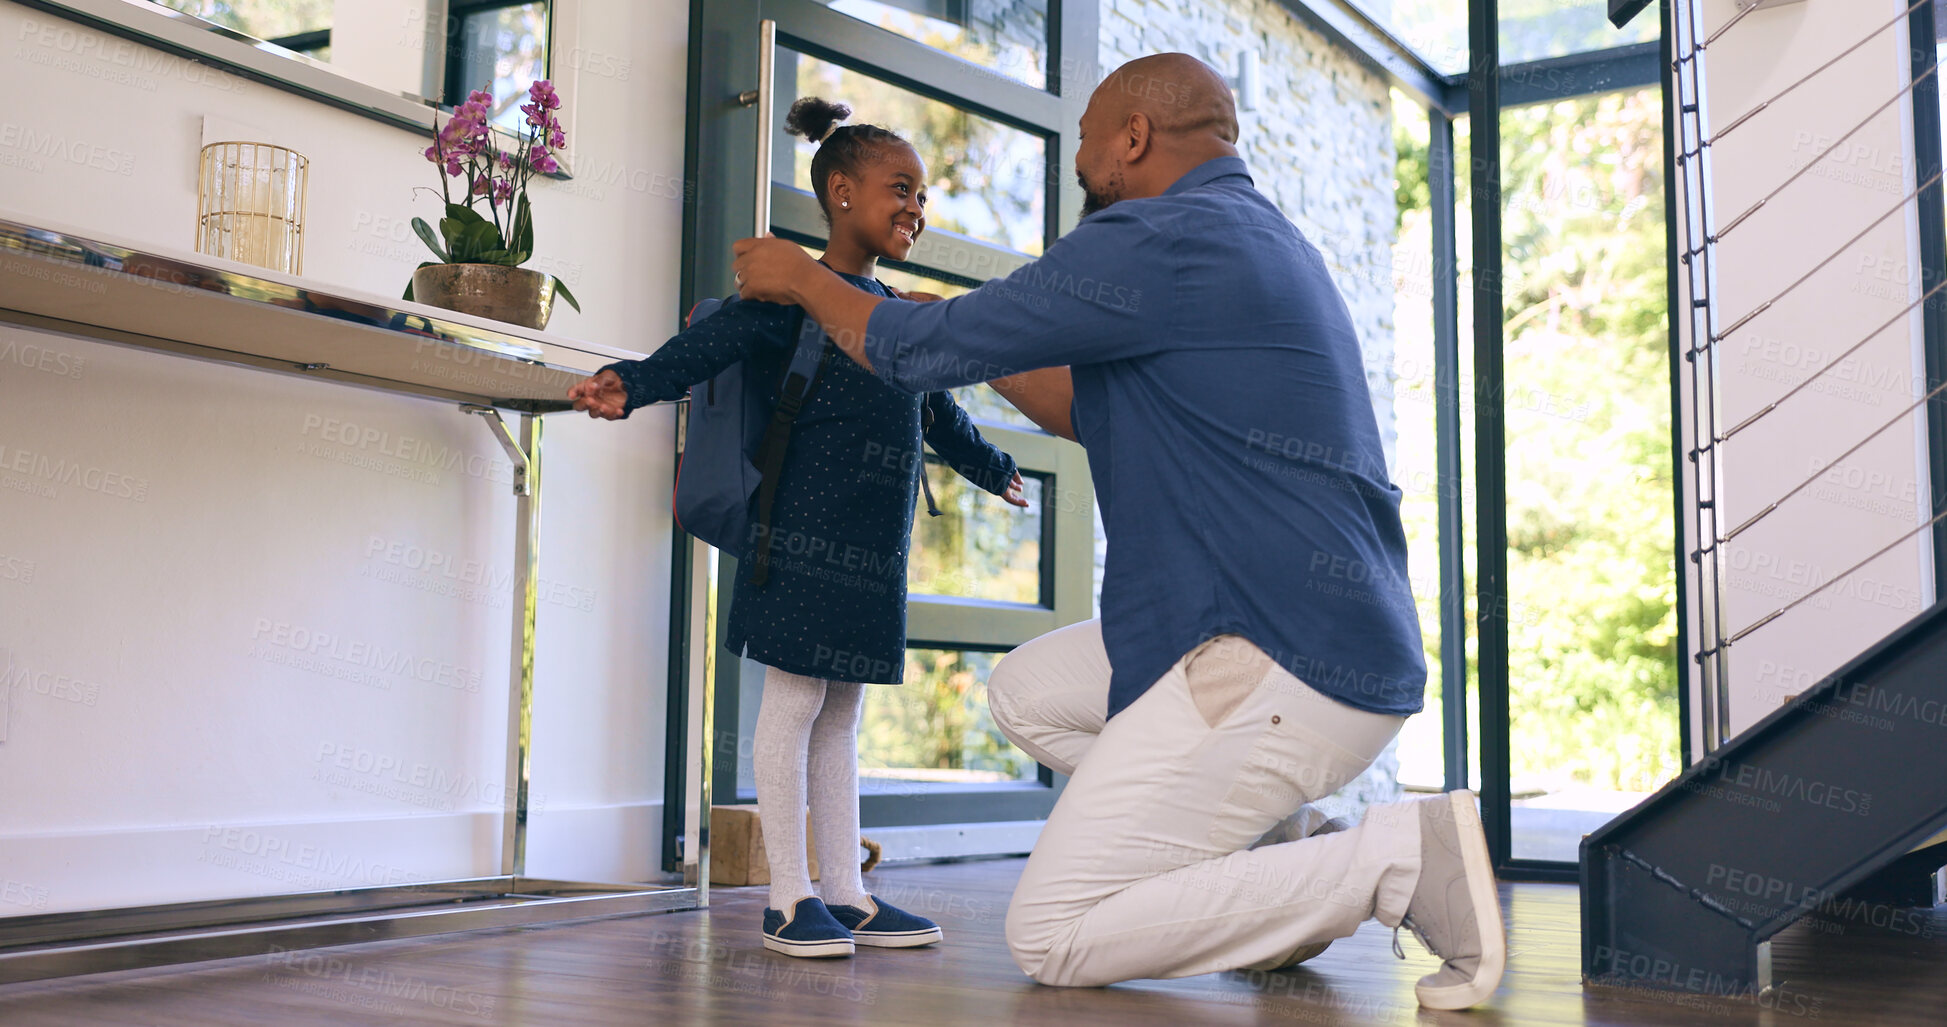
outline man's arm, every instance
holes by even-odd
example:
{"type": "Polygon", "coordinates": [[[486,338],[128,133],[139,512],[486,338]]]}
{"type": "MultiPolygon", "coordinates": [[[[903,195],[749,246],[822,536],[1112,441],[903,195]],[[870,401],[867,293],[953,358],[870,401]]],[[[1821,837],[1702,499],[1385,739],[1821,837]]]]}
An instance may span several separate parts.
{"type": "Polygon", "coordinates": [[[992,380],[989,385],[1041,428],[1060,437],[1076,440],[1070,413],[1073,401],[1073,385],[1069,367],[1063,366],[1031,371],[992,380]]]}
{"type": "Polygon", "coordinates": [[[1177,283],[1174,242],[1130,204],[1127,211],[1112,208],[1091,218],[1054,243],[1042,257],[967,294],[941,302],[886,301],[857,290],[788,241],[767,238],[738,241],[734,248],[743,296],[803,306],[849,356],[898,390],[917,394],[1059,367],[1138,358],[1176,343],[1177,283]]]}
{"type": "Polygon", "coordinates": [[[883,299],[854,287],[816,261],[795,244],[768,234],[762,238],[742,239],[733,243],[734,264],[741,297],[803,307],[824,329],[827,335],[840,349],[869,372],[873,367],[864,349],[869,316],[883,299]]]}

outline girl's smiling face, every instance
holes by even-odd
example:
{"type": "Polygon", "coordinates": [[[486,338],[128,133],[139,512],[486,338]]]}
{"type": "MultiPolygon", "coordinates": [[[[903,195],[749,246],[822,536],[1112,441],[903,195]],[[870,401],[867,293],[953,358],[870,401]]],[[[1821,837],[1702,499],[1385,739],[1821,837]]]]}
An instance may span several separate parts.
{"type": "Polygon", "coordinates": [[[857,180],[839,171],[832,172],[829,189],[834,240],[843,232],[868,255],[904,261],[925,228],[925,209],[927,197],[925,165],[911,145],[884,145],[876,159],[866,164],[857,180]]]}

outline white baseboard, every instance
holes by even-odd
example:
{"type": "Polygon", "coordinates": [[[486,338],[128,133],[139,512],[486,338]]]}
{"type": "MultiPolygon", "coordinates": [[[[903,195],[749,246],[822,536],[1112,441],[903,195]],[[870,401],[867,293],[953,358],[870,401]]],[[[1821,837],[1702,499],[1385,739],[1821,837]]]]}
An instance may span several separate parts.
{"type": "MultiPolygon", "coordinates": [[[[492,810],[377,818],[206,825],[0,836],[0,917],[494,876],[500,872],[501,815],[492,810]]],[[[564,809],[552,807],[529,814],[528,876],[626,884],[660,879],[661,802],[564,809]]]]}
{"type": "Polygon", "coordinates": [[[1044,825],[1042,820],[898,827],[873,827],[864,829],[860,833],[882,845],[882,862],[905,862],[976,856],[1023,855],[1031,850],[1044,825]]]}

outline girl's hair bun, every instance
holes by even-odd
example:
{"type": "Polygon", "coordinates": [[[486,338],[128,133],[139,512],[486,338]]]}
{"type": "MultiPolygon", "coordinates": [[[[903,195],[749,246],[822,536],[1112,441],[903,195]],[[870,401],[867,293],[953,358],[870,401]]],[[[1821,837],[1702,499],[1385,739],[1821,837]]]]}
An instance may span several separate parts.
{"type": "Polygon", "coordinates": [[[815,144],[823,141],[835,123],[845,120],[852,114],[852,110],[847,104],[832,102],[816,97],[805,97],[794,101],[783,124],[787,132],[806,139],[815,144]]]}

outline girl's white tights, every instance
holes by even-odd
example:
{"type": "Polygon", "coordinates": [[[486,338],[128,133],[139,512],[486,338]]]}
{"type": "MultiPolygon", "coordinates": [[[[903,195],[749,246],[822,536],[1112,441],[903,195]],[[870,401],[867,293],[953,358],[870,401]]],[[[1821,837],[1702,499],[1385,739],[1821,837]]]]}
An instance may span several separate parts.
{"type": "Polygon", "coordinates": [[[821,876],[819,897],[828,905],[862,905],[866,895],[860,870],[857,734],[863,690],[859,683],[821,680],[772,668],[767,669],[754,738],[754,773],[760,820],[770,866],[770,906],[789,914],[797,901],[813,894],[806,861],[805,812],[808,803],[821,876]]]}

